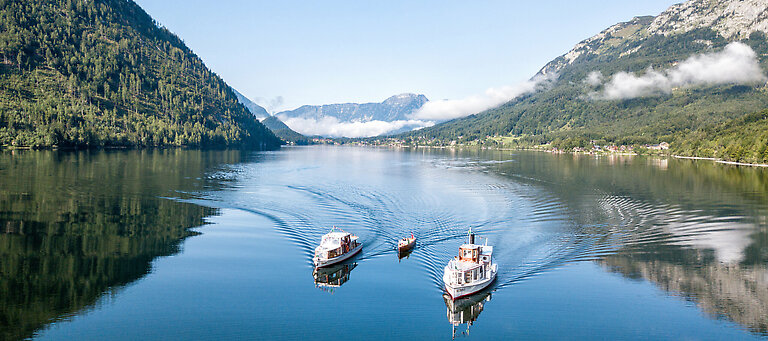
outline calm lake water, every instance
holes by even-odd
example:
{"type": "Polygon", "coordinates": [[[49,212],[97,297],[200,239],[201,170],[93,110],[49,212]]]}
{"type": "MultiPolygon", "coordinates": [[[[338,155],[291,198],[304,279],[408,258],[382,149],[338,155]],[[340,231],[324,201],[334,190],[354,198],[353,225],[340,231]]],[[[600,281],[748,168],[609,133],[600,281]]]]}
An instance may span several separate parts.
{"type": "Polygon", "coordinates": [[[768,170],[685,160],[611,156],[559,155],[532,152],[368,149],[345,147],[300,147],[271,152],[161,150],[88,152],[0,151],[0,339],[287,339],[513,339],[765,339],[768,334],[768,170]],[[495,246],[499,277],[490,290],[454,303],[442,297],[441,270],[464,240],[469,226],[495,246]],[[321,236],[335,225],[360,236],[364,251],[346,264],[315,273],[310,258],[321,236]],[[399,260],[394,249],[397,239],[413,232],[419,240],[410,256],[399,260]]]}

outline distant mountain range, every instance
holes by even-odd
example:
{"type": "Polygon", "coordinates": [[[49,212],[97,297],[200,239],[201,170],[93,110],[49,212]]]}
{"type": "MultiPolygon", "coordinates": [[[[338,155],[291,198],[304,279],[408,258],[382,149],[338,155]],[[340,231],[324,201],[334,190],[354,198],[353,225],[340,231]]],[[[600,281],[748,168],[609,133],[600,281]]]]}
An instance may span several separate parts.
{"type": "Polygon", "coordinates": [[[270,116],[266,109],[253,102],[245,96],[236,90],[234,88],[233,90],[239,102],[243,104],[250,112],[253,116],[254,115],[257,119],[262,120],[270,116]]]}
{"type": "Polygon", "coordinates": [[[579,43],[569,52],[546,64],[534,79],[545,79],[536,92],[521,96],[501,106],[473,115],[401,135],[404,139],[420,143],[450,144],[455,141],[460,143],[530,145],[546,143],[567,147],[588,144],[592,141],[621,144],[635,144],[669,142],[676,153],[748,161],[768,161],[768,155],[760,156],[768,140],[768,132],[761,135],[736,134],[739,124],[760,124],[740,117],[768,108],[768,101],[765,72],[768,68],[768,2],[761,0],[692,0],[671,7],[659,15],[639,17],[612,26],[598,34],[579,43]],[[721,144],[695,153],[689,148],[677,148],[675,142],[685,140],[688,145],[698,143],[687,138],[693,135],[708,136],[722,125],[730,127],[721,144]]]}
{"type": "Polygon", "coordinates": [[[275,116],[271,116],[264,108],[256,104],[238,91],[233,89],[233,90],[237,96],[238,100],[242,104],[271,131],[279,138],[285,142],[291,144],[295,144],[304,145],[311,144],[311,140],[305,136],[293,130],[275,116]]]}
{"type": "Polygon", "coordinates": [[[332,104],[312,106],[306,105],[293,110],[280,112],[275,115],[293,129],[307,135],[315,135],[327,137],[365,137],[409,131],[414,129],[432,125],[434,122],[410,118],[412,114],[424,105],[428,101],[425,95],[405,93],[390,97],[380,103],[354,103],[332,104]]]}
{"type": "Polygon", "coordinates": [[[410,120],[408,116],[429,100],[424,95],[418,94],[405,93],[389,97],[381,103],[350,103],[318,105],[305,105],[293,110],[280,112],[274,115],[283,118],[320,119],[326,117],[333,117],[342,122],[361,122],[380,121],[389,122],[401,120],[410,120]]]}

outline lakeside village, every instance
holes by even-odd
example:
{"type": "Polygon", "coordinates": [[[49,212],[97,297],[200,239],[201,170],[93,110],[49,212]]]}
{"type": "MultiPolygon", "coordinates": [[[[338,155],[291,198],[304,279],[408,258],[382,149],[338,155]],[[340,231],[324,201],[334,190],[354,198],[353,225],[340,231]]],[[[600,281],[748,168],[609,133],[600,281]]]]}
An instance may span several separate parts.
{"type": "Polygon", "coordinates": [[[338,139],[314,139],[314,143],[344,145],[391,147],[401,148],[408,147],[435,148],[470,147],[477,147],[485,149],[525,149],[536,150],[554,153],[612,154],[629,155],[656,155],[667,154],[670,146],[668,142],[661,142],[657,144],[631,145],[621,145],[609,144],[604,141],[593,140],[576,146],[569,143],[556,140],[550,143],[531,146],[517,143],[506,137],[494,137],[488,136],[485,140],[460,142],[463,138],[446,142],[434,138],[428,139],[424,137],[416,138],[397,138],[393,137],[379,138],[342,140],[338,139]]]}

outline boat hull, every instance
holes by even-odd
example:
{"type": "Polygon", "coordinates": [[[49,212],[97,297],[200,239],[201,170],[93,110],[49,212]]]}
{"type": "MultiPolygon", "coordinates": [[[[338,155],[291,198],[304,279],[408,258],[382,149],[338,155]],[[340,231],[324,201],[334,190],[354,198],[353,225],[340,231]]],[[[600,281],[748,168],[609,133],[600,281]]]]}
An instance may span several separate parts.
{"type": "Polygon", "coordinates": [[[495,263],[493,266],[494,270],[489,278],[476,282],[470,284],[456,285],[450,285],[444,276],[444,288],[447,294],[454,300],[464,297],[472,295],[481,291],[487,288],[495,281],[497,273],[497,266],[495,263]]]}
{"type": "Polygon", "coordinates": [[[449,284],[445,284],[444,287],[448,295],[454,300],[464,297],[472,295],[481,291],[489,286],[495,279],[495,275],[494,277],[481,282],[474,283],[469,285],[463,285],[455,287],[450,286],[449,284]]]}
{"type": "Polygon", "coordinates": [[[415,245],[415,240],[414,240],[407,244],[399,245],[398,246],[398,252],[404,253],[402,252],[410,251],[415,245]]]}
{"type": "Polygon", "coordinates": [[[362,244],[358,244],[358,246],[346,253],[338,257],[327,259],[313,258],[313,261],[316,268],[326,267],[346,260],[358,253],[362,250],[362,244]]]}

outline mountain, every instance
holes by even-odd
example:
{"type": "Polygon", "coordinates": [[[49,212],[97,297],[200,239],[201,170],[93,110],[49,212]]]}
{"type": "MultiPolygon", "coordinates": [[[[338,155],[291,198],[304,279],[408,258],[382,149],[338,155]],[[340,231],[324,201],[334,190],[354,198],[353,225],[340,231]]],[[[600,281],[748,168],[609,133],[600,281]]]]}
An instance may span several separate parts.
{"type": "Polygon", "coordinates": [[[270,116],[260,122],[268,128],[278,137],[286,142],[298,145],[304,145],[311,144],[311,141],[305,136],[293,130],[283,123],[280,119],[275,116],[270,116]]]}
{"type": "Polygon", "coordinates": [[[178,37],[159,25],[141,8],[131,0],[39,0],[35,1],[9,0],[0,2],[0,122],[0,145],[36,147],[84,147],[161,146],[278,148],[280,141],[240,104],[234,91],[205,65],[178,37]]]}
{"type": "MultiPolygon", "coordinates": [[[[738,122],[740,117],[768,108],[765,71],[768,67],[768,44],[765,39],[768,28],[768,3],[764,0],[692,0],[671,7],[656,17],[642,16],[610,27],[598,34],[579,43],[569,52],[546,64],[537,76],[544,80],[537,92],[519,97],[501,106],[470,116],[401,135],[404,139],[413,141],[462,142],[498,145],[500,139],[489,139],[485,136],[505,137],[508,144],[531,145],[569,140],[588,143],[591,139],[620,144],[656,143],[664,141],[674,142],[694,133],[728,122],[738,122]]],[[[723,155],[724,147],[717,152],[723,155]]]]}
{"type": "Polygon", "coordinates": [[[262,124],[268,128],[277,137],[288,143],[300,145],[306,145],[312,142],[305,136],[291,129],[276,117],[269,114],[266,109],[256,104],[236,90],[232,89],[237,97],[239,102],[243,104],[254,116],[260,120],[262,124]]]}
{"type": "Polygon", "coordinates": [[[279,112],[276,116],[286,119],[297,118],[318,120],[327,117],[332,117],[337,119],[342,122],[362,122],[379,121],[390,122],[402,120],[409,120],[409,115],[420,107],[429,100],[423,95],[406,93],[390,97],[380,103],[365,103],[361,104],[357,103],[331,104],[316,106],[304,105],[294,110],[279,112]]]}
{"type": "Polygon", "coordinates": [[[266,109],[253,102],[235,89],[232,89],[237,97],[238,101],[246,107],[257,119],[262,120],[266,118],[271,117],[270,116],[266,109]]]}

